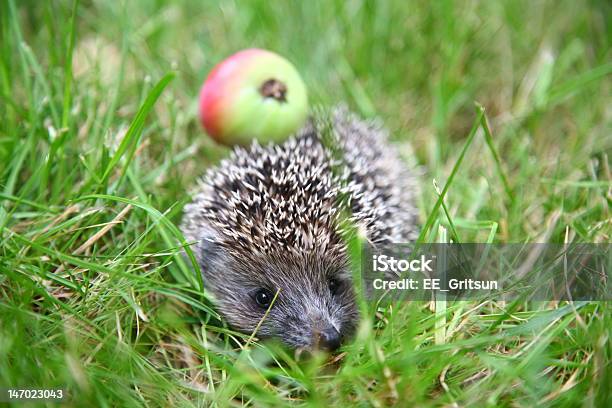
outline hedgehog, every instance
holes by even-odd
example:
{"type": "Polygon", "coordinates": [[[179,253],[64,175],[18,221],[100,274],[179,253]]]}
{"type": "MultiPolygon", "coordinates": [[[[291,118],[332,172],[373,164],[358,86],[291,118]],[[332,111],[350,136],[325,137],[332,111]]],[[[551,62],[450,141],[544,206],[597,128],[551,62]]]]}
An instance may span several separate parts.
{"type": "Polygon", "coordinates": [[[388,133],[379,122],[363,120],[344,108],[337,108],[324,120],[311,119],[299,132],[283,143],[262,146],[255,141],[249,148],[236,147],[229,158],[207,171],[196,187],[192,202],[185,206],[181,228],[198,261],[206,288],[220,314],[232,328],[246,334],[256,332],[258,339],[275,338],[293,349],[334,351],[354,332],[359,316],[348,258],[346,238],[346,218],[354,225],[372,246],[413,241],[418,233],[415,200],[418,189],[416,173],[388,142],[388,133]]]}

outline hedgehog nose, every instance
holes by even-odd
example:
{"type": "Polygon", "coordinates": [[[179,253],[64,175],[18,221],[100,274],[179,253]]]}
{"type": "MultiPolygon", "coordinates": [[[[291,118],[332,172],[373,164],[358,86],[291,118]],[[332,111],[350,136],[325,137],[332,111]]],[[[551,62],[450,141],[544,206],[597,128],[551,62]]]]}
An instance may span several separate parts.
{"type": "Polygon", "coordinates": [[[322,331],[319,336],[319,348],[329,351],[334,351],[340,347],[341,343],[341,335],[333,326],[322,331]]]}

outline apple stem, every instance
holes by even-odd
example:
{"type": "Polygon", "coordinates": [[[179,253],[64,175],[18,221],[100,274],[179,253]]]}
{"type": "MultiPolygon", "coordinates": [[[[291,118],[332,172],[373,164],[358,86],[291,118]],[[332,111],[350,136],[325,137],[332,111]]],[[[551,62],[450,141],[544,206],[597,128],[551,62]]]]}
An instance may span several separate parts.
{"type": "Polygon", "coordinates": [[[287,86],[282,82],[272,78],[265,81],[262,85],[260,89],[260,94],[265,98],[273,98],[280,102],[287,102],[286,96],[287,90],[287,86]]]}

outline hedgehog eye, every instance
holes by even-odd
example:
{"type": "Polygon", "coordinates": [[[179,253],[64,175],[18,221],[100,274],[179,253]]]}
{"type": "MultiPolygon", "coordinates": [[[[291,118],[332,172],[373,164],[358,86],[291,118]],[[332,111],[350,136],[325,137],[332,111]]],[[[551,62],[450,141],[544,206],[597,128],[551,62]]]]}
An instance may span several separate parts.
{"type": "Polygon", "coordinates": [[[258,289],[254,294],[254,299],[257,304],[262,308],[267,309],[270,305],[272,301],[274,296],[270,290],[263,288],[262,289],[258,289]]]}
{"type": "Polygon", "coordinates": [[[334,278],[330,278],[332,279],[329,279],[328,284],[329,289],[332,295],[336,295],[340,288],[340,284],[341,285],[339,280],[334,278]]]}

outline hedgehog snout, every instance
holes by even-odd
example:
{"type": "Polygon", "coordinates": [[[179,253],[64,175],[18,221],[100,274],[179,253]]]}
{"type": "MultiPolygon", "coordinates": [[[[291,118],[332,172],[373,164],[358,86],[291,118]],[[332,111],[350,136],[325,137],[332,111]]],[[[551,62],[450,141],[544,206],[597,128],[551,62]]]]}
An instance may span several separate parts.
{"type": "Polygon", "coordinates": [[[316,348],[328,351],[333,351],[337,350],[340,346],[342,341],[342,335],[335,327],[331,326],[319,332],[314,332],[313,336],[316,341],[316,348]]]}
{"type": "Polygon", "coordinates": [[[310,314],[310,347],[313,349],[317,349],[332,352],[339,348],[343,340],[343,336],[341,332],[341,328],[329,314],[320,312],[322,313],[310,314]]]}

